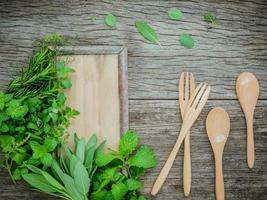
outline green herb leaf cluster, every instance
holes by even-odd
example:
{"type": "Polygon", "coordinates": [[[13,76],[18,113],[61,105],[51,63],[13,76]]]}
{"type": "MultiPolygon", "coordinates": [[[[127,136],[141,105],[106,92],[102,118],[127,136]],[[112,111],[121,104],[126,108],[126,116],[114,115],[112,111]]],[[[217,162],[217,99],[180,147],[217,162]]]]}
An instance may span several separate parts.
{"type": "Polygon", "coordinates": [[[54,41],[57,45],[60,41],[61,37],[57,36],[46,37],[44,43],[40,43],[39,49],[30,60],[27,68],[23,69],[20,75],[14,80],[10,82],[6,93],[0,92],[0,148],[5,156],[1,162],[3,166],[7,169],[13,181],[20,180],[22,175],[26,174],[28,171],[27,165],[31,165],[40,167],[44,169],[52,165],[52,154],[60,143],[64,135],[68,134],[66,130],[70,123],[70,119],[80,113],[79,112],[65,105],[66,98],[63,92],[64,89],[71,87],[71,83],[67,76],[75,70],[68,67],[63,63],[57,60],[57,51],[49,48],[47,44],[51,44],[54,41]]]}
{"type": "Polygon", "coordinates": [[[32,172],[22,175],[23,179],[33,187],[41,192],[66,199],[73,200],[87,200],[92,178],[96,170],[96,166],[94,164],[95,154],[103,148],[103,144],[97,146],[97,140],[94,134],[86,144],[85,139],[79,139],[75,134],[74,145],[74,153],[72,153],[71,149],[64,143],[61,144],[60,152],[58,156],[52,156],[51,167],[45,171],[36,167],[32,165],[27,165],[27,168],[32,172]]]}
{"type": "Polygon", "coordinates": [[[101,152],[96,155],[95,163],[98,168],[96,172],[93,177],[92,192],[90,196],[92,200],[103,200],[107,199],[114,200],[121,200],[125,199],[136,200],[146,199],[145,197],[139,194],[138,190],[142,189],[144,184],[140,181],[140,177],[145,174],[145,172],[147,169],[155,167],[157,162],[154,154],[150,148],[144,145],[138,148],[138,139],[137,134],[131,131],[127,131],[123,136],[120,141],[119,146],[119,150],[106,153],[101,152]]]}
{"type": "Polygon", "coordinates": [[[203,18],[205,22],[213,24],[216,23],[217,18],[216,17],[212,12],[209,12],[203,16],[203,18]]]}

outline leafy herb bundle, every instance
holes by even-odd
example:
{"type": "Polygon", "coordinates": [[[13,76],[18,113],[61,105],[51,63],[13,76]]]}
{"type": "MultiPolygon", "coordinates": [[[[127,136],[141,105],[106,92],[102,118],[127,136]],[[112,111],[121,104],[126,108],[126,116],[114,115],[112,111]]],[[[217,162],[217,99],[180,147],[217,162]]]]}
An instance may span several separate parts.
{"type": "Polygon", "coordinates": [[[42,192],[55,196],[61,197],[65,199],[74,200],[88,200],[88,194],[92,178],[96,170],[94,163],[95,154],[103,149],[104,143],[97,146],[97,139],[95,135],[91,137],[89,141],[86,144],[84,139],[79,139],[75,134],[75,149],[74,154],[63,142],[60,150],[60,154],[53,159],[51,167],[46,171],[40,169],[30,165],[26,165],[31,172],[30,173],[23,175],[24,180],[30,184],[33,187],[42,192]]]}
{"type": "Polygon", "coordinates": [[[138,193],[139,189],[143,188],[143,184],[140,180],[140,177],[145,174],[145,171],[156,166],[156,159],[154,154],[150,148],[144,145],[138,148],[137,147],[138,143],[138,139],[137,134],[131,131],[127,131],[123,136],[120,141],[119,146],[119,150],[108,153],[98,153],[96,156],[96,162],[97,170],[93,177],[93,181],[91,197],[92,200],[103,200],[107,199],[112,200],[121,200],[125,199],[134,200],[142,200],[146,198],[138,193]]]}
{"type": "Polygon", "coordinates": [[[0,146],[5,158],[0,162],[8,171],[13,181],[21,179],[21,175],[28,173],[27,165],[31,165],[46,168],[52,164],[52,157],[51,153],[54,152],[61,140],[63,135],[66,134],[66,129],[69,125],[69,120],[80,112],[65,106],[65,102],[66,98],[63,92],[63,89],[71,87],[71,83],[67,77],[69,73],[74,71],[63,63],[56,60],[57,55],[57,51],[49,48],[47,43],[52,41],[48,41],[40,43],[39,50],[30,60],[29,65],[26,69],[22,71],[19,77],[10,82],[6,93],[0,92],[0,146]]]}

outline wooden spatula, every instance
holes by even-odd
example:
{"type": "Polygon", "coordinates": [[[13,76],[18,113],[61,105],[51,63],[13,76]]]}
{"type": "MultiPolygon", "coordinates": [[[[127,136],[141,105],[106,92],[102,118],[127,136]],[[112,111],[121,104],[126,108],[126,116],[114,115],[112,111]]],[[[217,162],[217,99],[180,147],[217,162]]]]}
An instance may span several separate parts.
{"type": "Polygon", "coordinates": [[[253,168],[254,164],[255,157],[254,148],[254,141],[253,126],[253,122],[254,112],[259,95],[259,85],[258,81],[255,76],[251,73],[247,72],[244,72],[239,75],[236,82],[236,90],[238,98],[246,118],[247,130],[247,160],[249,168],[253,168]]]}
{"type": "Polygon", "coordinates": [[[151,192],[152,195],[156,195],[162,186],[166,179],[172,166],[176,156],[182,143],[188,132],[198,117],[207,101],[210,92],[210,88],[211,87],[206,84],[200,83],[194,92],[194,94],[190,100],[187,104],[184,114],[184,118],[180,133],[176,142],[165,164],[155,182],[151,192]]]}
{"type": "Polygon", "coordinates": [[[229,116],[225,110],[221,108],[217,107],[217,108],[212,109],[209,113],[207,117],[206,124],[207,133],[214,153],[216,172],[216,199],[219,200],[224,200],[224,190],[223,171],[222,164],[223,152],[225,144],[229,134],[230,128],[230,121],[229,116]]]}

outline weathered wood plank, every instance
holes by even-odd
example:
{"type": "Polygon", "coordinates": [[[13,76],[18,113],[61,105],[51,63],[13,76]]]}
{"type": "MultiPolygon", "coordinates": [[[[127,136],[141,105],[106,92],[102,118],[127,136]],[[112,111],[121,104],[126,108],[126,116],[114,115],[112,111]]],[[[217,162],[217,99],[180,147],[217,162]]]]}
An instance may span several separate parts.
{"type": "MultiPolygon", "coordinates": [[[[229,113],[231,122],[231,129],[229,137],[225,147],[224,156],[224,166],[225,188],[226,199],[240,200],[247,199],[251,200],[258,199],[263,200],[267,198],[267,151],[266,147],[267,137],[266,138],[267,128],[266,120],[267,112],[267,101],[260,101],[256,108],[254,129],[255,133],[255,144],[256,158],[255,167],[251,170],[248,168],[246,158],[246,135],[245,120],[237,101],[220,101],[214,100],[209,101],[197,122],[192,129],[191,138],[192,178],[192,187],[190,196],[187,198],[183,198],[182,181],[182,165],[183,151],[180,151],[169,176],[159,194],[155,199],[161,200],[166,199],[215,199],[214,190],[214,163],[212,150],[206,133],[205,124],[206,116],[210,109],[216,106],[221,106],[229,113]]],[[[138,100],[130,102],[130,128],[136,130],[139,134],[143,143],[148,145],[153,148],[157,155],[159,163],[157,169],[153,170],[146,176],[145,181],[146,184],[145,193],[149,193],[153,183],[170,152],[176,140],[181,122],[179,111],[178,102],[173,100],[166,101],[160,100],[142,101],[138,100]]]]}
{"type": "Polygon", "coordinates": [[[55,1],[40,0],[37,4],[30,1],[0,1],[0,89],[4,89],[11,75],[16,75],[20,64],[25,64],[25,58],[31,54],[34,40],[42,38],[45,34],[57,32],[69,37],[76,37],[71,44],[84,46],[95,45],[122,45],[127,46],[129,53],[129,84],[130,98],[139,99],[173,99],[177,97],[177,79],[179,72],[184,70],[196,73],[197,80],[210,82],[214,86],[211,99],[235,99],[235,78],[241,71],[253,71],[261,81],[261,99],[267,99],[267,72],[265,63],[267,59],[267,37],[266,32],[267,20],[267,5],[265,0],[243,1],[168,1],[81,1],[76,0],[66,1],[59,0],[55,1]],[[145,19],[156,29],[160,36],[162,48],[144,41],[135,28],[133,23],[137,19],[145,19]],[[181,33],[191,33],[196,41],[196,47],[192,49],[186,49],[178,44],[178,38],[181,33]],[[179,7],[184,13],[184,19],[180,22],[169,20],[166,11],[172,7],[179,7]],[[202,16],[209,10],[214,11],[219,19],[219,25],[212,28],[203,21],[202,16]],[[104,23],[103,19],[107,12],[113,12],[119,19],[115,29],[108,28],[104,23]],[[87,18],[93,15],[98,19],[94,22],[87,18]]]}

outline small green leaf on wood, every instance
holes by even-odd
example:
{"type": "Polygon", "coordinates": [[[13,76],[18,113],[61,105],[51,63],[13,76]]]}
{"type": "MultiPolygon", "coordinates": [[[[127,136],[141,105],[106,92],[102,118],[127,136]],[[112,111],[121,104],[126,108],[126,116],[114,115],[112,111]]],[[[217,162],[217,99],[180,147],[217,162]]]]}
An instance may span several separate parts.
{"type": "Polygon", "coordinates": [[[190,36],[192,35],[187,34],[183,34],[181,35],[179,40],[181,45],[186,47],[189,48],[193,48],[194,46],[194,41],[192,37],[190,36]]]}
{"type": "Polygon", "coordinates": [[[211,24],[215,23],[217,19],[215,15],[211,12],[209,12],[203,16],[204,21],[208,23],[212,23],[211,24]]]}
{"type": "Polygon", "coordinates": [[[138,19],[135,23],[135,25],[140,34],[147,40],[155,44],[159,44],[160,46],[158,34],[155,31],[147,22],[139,20],[138,19]]]}
{"type": "Polygon", "coordinates": [[[175,8],[171,8],[168,12],[168,14],[169,18],[173,20],[177,20],[177,21],[182,19],[183,15],[183,14],[179,9],[175,8]]]}
{"type": "Polygon", "coordinates": [[[110,27],[115,27],[116,23],[116,16],[114,16],[114,15],[110,13],[111,14],[106,15],[105,20],[106,25],[110,27]]]}

